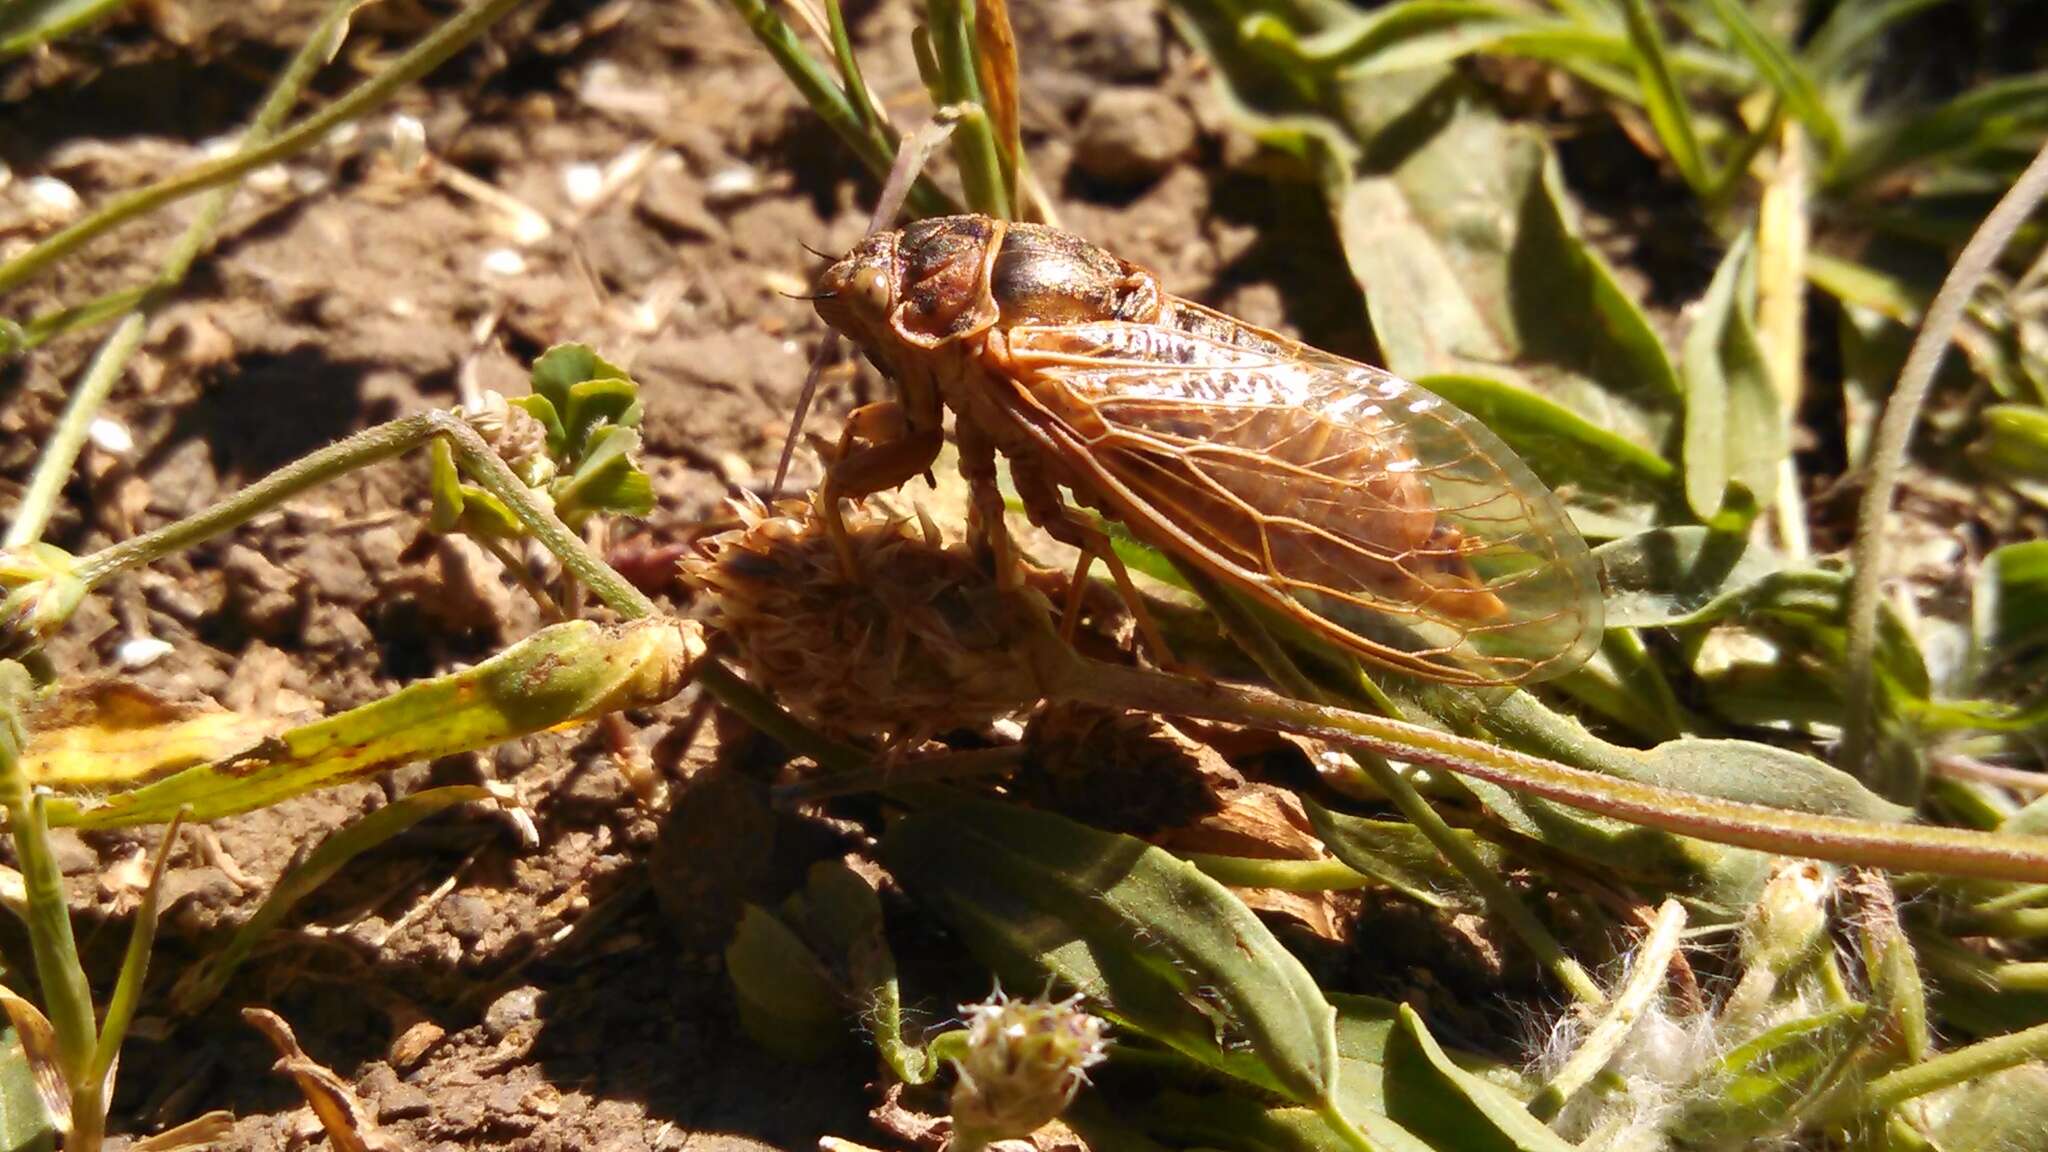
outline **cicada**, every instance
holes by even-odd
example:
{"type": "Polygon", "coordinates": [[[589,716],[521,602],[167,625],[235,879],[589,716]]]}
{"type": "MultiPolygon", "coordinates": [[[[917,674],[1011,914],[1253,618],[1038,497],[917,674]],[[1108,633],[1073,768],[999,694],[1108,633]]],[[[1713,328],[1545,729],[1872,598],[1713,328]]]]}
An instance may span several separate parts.
{"type": "Polygon", "coordinates": [[[1081,573],[1097,557],[1109,565],[1149,642],[1163,649],[1101,524],[1063,497],[1124,525],[1132,536],[1358,656],[1429,679],[1474,685],[1525,683],[1564,674],[1588,658],[1602,631],[1596,563],[1557,499],[1484,424],[1424,389],[1381,370],[1320,351],[1163,291],[1157,276],[1077,236],[1053,228],[965,214],[872,234],[821,275],[814,307],[895,384],[895,399],[855,410],[819,494],[831,524],[839,501],[893,488],[929,471],[941,449],[949,409],[977,520],[1006,572],[1012,567],[995,464],[1000,453],[1030,520],[1081,552],[1081,573]]]}

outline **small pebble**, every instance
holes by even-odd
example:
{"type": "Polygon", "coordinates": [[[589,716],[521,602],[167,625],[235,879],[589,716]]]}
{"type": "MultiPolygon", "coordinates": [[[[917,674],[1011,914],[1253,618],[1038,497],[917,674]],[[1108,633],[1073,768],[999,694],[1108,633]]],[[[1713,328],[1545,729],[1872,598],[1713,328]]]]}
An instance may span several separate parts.
{"type": "Polygon", "coordinates": [[[112,455],[124,456],[133,451],[135,445],[132,435],[126,427],[118,421],[107,417],[99,417],[91,421],[88,427],[88,437],[95,447],[112,455]]]}
{"type": "Polygon", "coordinates": [[[497,248],[486,253],[481,262],[481,271],[488,276],[507,278],[518,276],[524,273],[527,266],[524,257],[514,249],[506,248],[497,248]]]}
{"type": "Polygon", "coordinates": [[[502,995],[485,1010],[483,1021],[486,1031],[495,1040],[500,1040],[521,1026],[537,1018],[541,990],[535,986],[529,985],[514,989],[502,995]]]}
{"type": "Polygon", "coordinates": [[[174,650],[174,646],[158,637],[142,636],[124,641],[116,650],[116,661],[122,667],[129,670],[137,670],[153,664],[174,650]]]}
{"type": "Polygon", "coordinates": [[[1103,183],[1126,185],[1154,180],[1193,153],[1198,137],[1194,119],[1180,103],[1154,88],[1103,88],[1092,96],[1076,131],[1075,164],[1084,174],[1103,183]]]}

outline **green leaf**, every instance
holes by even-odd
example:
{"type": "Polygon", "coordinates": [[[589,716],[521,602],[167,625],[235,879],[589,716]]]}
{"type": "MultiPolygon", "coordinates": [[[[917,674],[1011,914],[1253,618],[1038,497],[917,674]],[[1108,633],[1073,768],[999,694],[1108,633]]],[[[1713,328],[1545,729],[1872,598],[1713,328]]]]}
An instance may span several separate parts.
{"type": "Polygon", "coordinates": [[[2006,482],[2021,486],[2048,484],[2048,410],[2034,404],[1991,404],[1981,412],[1979,437],[1969,448],[1970,458],[1977,467],[2006,482]]]}
{"type": "Polygon", "coordinates": [[[910,891],[955,925],[976,955],[1016,987],[1052,976],[1099,1002],[1113,1019],[1205,1064],[1281,1092],[1299,1104],[1329,1105],[1337,1079],[1333,1009],[1300,963],[1234,895],[1188,863],[1133,838],[1097,831],[1053,815],[988,802],[970,801],[910,816],[892,828],[882,845],[883,860],[910,891]]]}
{"type": "Polygon", "coordinates": [[[549,627],[472,668],[409,686],[376,702],[264,739],[238,753],[124,791],[53,797],[48,808],[52,826],[107,827],[163,822],[189,804],[191,820],[204,821],[265,807],[287,798],[405,764],[483,748],[554,727],[586,722],[609,712],[661,703],[680,689],[703,649],[701,632],[692,621],[660,617],[609,628],[582,620],[549,627]]]}
{"type": "MultiPolygon", "coordinates": [[[[1790,56],[1778,42],[1760,27],[1747,9],[1735,0],[1711,0],[1714,10],[1738,50],[1752,62],[1762,77],[1779,96],[1790,111],[1821,145],[1825,156],[1832,160],[1843,148],[1841,128],[1823,102],[1818,86],[1800,61],[1790,56]]],[[[1848,7],[1860,6],[1851,2],[1848,7]]]]}
{"type": "Polygon", "coordinates": [[[1965,158],[1992,147],[2014,142],[2048,127],[2048,72],[1989,81],[1915,115],[1876,128],[1849,150],[1829,174],[1825,183],[1834,190],[1851,192],[1878,183],[1879,178],[1907,166],[1935,160],[1965,158]]]}
{"type": "Polygon", "coordinates": [[[1973,597],[1973,632],[1972,657],[1978,677],[2002,665],[2031,680],[2048,660],[2048,541],[2034,540],[2006,545],[1989,553],[1979,571],[1973,597]]]}
{"type": "Polygon", "coordinates": [[[631,458],[641,442],[636,429],[607,425],[596,430],[574,472],[551,486],[558,516],[573,528],[595,513],[642,517],[652,510],[654,499],[651,479],[631,458]]]}
{"type": "MultiPolygon", "coordinates": [[[[1309,797],[1301,798],[1313,830],[1339,861],[1433,908],[1479,907],[1480,899],[1415,826],[1404,821],[1380,821],[1329,810],[1309,797]]],[[[1490,867],[1502,868],[1504,856],[1499,847],[1470,832],[1460,830],[1456,832],[1490,867]]]]}
{"type": "Polygon", "coordinates": [[[901,996],[894,959],[884,934],[883,908],[871,884],[839,859],[815,863],[808,871],[804,890],[790,898],[786,910],[792,922],[803,925],[836,966],[844,969],[847,986],[870,1028],[880,1055],[897,1078],[912,1085],[930,1081],[937,1065],[924,1050],[903,1040],[901,996]]]}
{"type": "Polygon", "coordinates": [[[534,361],[531,371],[531,387],[534,394],[546,399],[567,425],[574,426],[571,409],[571,390],[575,385],[592,380],[630,380],[630,374],[600,358],[590,346],[574,343],[554,345],[534,361]]]}
{"type": "Polygon", "coordinates": [[[0,1030],[0,1152],[53,1152],[56,1147],[56,1130],[48,1109],[44,1106],[31,1061],[12,1026],[0,1030]]]}
{"type": "Polygon", "coordinates": [[[183,971],[172,993],[172,1004],[180,1014],[190,1015],[212,1003],[223,991],[240,965],[270,933],[279,927],[299,902],[312,894],[356,858],[406,832],[421,821],[456,804],[490,799],[489,790],[474,786],[449,786],[418,792],[395,801],[333,832],[314,850],[281,877],[255,913],[242,923],[224,946],[183,971]]]}
{"type": "Polygon", "coordinates": [[[521,408],[543,425],[546,432],[547,448],[550,455],[559,458],[567,452],[568,434],[556,405],[545,396],[536,394],[509,399],[508,403],[521,408]]]}
{"type": "Polygon", "coordinates": [[[123,6],[123,0],[10,0],[0,6],[0,59],[17,56],[69,35],[106,16],[123,6]]]}
{"type": "MultiPolygon", "coordinates": [[[[1399,163],[1387,172],[1364,171],[1348,184],[1336,209],[1345,256],[1358,281],[1389,369],[1410,379],[1473,375],[1520,385],[1654,455],[1664,443],[1679,393],[1675,373],[1651,327],[1602,261],[1584,244],[1569,219],[1554,158],[1543,135],[1532,126],[1509,124],[1452,85],[1430,96],[1426,123],[1438,125],[1426,138],[1385,144],[1401,148],[1399,163]]],[[[1618,462],[1604,461],[1589,470],[1654,471],[1638,453],[1618,462]]],[[[1355,115],[1387,116],[1397,109],[1376,105],[1355,115]]]]}
{"type": "Polygon", "coordinates": [[[1696,193],[1703,194],[1716,183],[1699,143],[1688,104],[1673,75],[1656,18],[1643,0],[1624,0],[1627,31],[1634,50],[1637,73],[1643,89],[1645,111],[1679,174],[1696,193]]]}
{"type": "Polygon", "coordinates": [[[1834,5],[1826,20],[1808,43],[1803,53],[1813,75],[1834,78],[1845,68],[1856,64],[1866,48],[1873,46],[1890,27],[1923,11],[1952,0],[1854,0],[1834,5]]]}
{"type": "Polygon", "coordinates": [[[723,956],[743,1028],[757,1044],[783,1058],[800,1062],[815,1060],[844,1044],[850,1036],[842,994],[830,978],[825,965],[792,929],[767,910],[749,903],[723,956]]]}
{"type": "Polygon", "coordinates": [[[1684,452],[1687,500],[1700,520],[1711,520],[1720,512],[1730,483],[1737,484],[1753,495],[1767,498],[1777,490],[1779,465],[1785,450],[1785,420],[1755,326],[1755,294],[1752,235],[1745,231],[1723,259],[1683,341],[1680,361],[1685,390],[1684,452]]]}
{"type": "Polygon", "coordinates": [[[636,428],[641,420],[643,409],[637,384],[628,379],[614,377],[581,381],[571,386],[564,418],[571,456],[586,450],[593,433],[606,426],[636,428]]]}
{"type": "Polygon", "coordinates": [[[1496,1084],[1462,1069],[1444,1053],[1413,1009],[1403,1004],[1385,1051],[1386,1100],[1391,1118],[1436,1148],[1461,1152],[1574,1152],[1572,1146],[1531,1115],[1521,1101],[1496,1084]]]}
{"type": "Polygon", "coordinates": [[[1931,1112],[1938,1118],[1929,1134],[1939,1152],[1973,1152],[1996,1149],[2000,1152],[2048,1152],[2048,1065],[2029,1063],[1965,1083],[1931,1101],[1931,1112]]]}
{"type": "Polygon", "coordinates": [[[1605,620],[1609,628],[1682,627],[1714,613],[1717,603],[1742,593],[1779,569],[1780,559],[1765,549],[1749,546],[1745,534],[1721,532],[1700,525],[1650,530],[1594,548],[1606,591],[1605,620]]]}
{"type": "Polygon", "coordinates": [[[1868,1004],[1848,1003],[1778,1025],[1729,1052],[1722,1060],[1719,1089],[1695,1099],[1678,1124],[1706,1144],[1736,1141],[1780,1131],[1799,1104],[1833,1085],[1854,1066],[1851,1056],[1867,1042],[1874,1022],[1868,1004]]]}
{"type": "Polygon", "coordinates": [[[1658,501],[1673,495],[1678,470],[1665,458],[1531,391],[1487,377],[1434,375],[1414,381],[1484,422],[1516,451],[1544,483],[1553,487],[1572,485],[1602,495],[1658,501]]]}

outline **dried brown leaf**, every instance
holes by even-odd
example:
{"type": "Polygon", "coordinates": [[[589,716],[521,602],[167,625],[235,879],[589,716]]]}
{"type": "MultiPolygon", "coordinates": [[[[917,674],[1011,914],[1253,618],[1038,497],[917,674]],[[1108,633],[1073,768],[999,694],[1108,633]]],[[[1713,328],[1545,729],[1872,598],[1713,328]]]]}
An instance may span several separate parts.
{"type": "Polygon", "coordinates": [[[263,1008],[244,1008],[242,1017],[266,1036],[281,1056],[274,1069],[293,1078],[338,1152],[398,1152],[404,1145],[378,1130],[371,1112],[339,1076],[311,1059],[302,1051],[290,1026],[280,1016],[263,1008]]]}

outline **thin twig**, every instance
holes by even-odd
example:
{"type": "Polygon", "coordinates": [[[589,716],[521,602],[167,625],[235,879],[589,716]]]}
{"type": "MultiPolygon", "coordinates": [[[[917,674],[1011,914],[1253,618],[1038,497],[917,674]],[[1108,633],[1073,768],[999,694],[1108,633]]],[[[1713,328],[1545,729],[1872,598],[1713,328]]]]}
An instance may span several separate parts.
{"type": "Polygon", "coordinates": [[[1874,655],[1885,556],[1884,533],[1909,442],[1940,365],[1967,304],[2011,238],[2048,191],[2048,146],[2044,146],[1966,244],[1932,303],[1881,418],[1868,468],[1868,484],[1861,504],[1853,550],[1846,647],[1847,686],[1840,766],[1873,782],[1879,792],[1897,799],[1913,799],[1919,782],[1875,780],[1880,767],[1870,763],[1876,714],[1874,655]]]}

